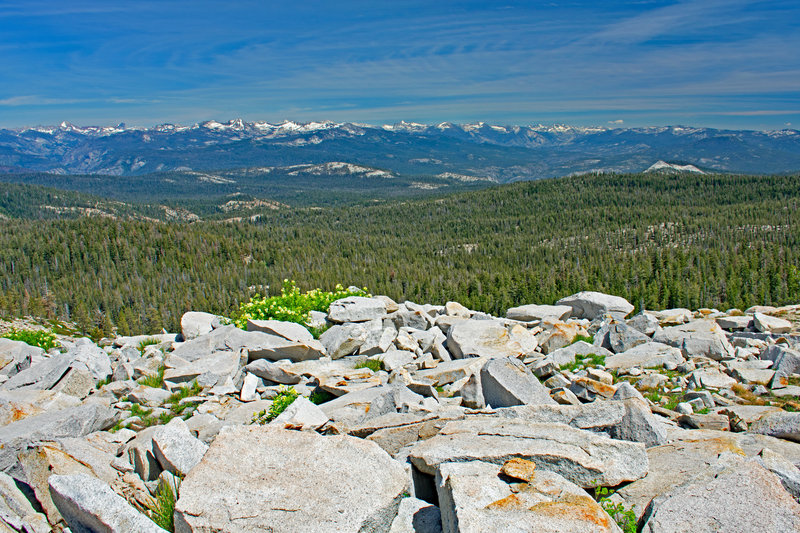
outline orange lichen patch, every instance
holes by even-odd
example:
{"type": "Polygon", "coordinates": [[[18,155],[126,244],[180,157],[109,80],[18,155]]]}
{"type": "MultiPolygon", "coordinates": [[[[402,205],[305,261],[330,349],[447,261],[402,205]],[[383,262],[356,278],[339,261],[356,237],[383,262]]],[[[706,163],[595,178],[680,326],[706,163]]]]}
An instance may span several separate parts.
{"type": "Polygon", "coordinates": [[[540,515],[572,521],[578,521],[595,524],[606,529],[611,529],[611,522],[609,517],[597,503],[589,497],[566,495],[559,501],[537,503],[528,509],[540,515]]]}
{"type": "Polygon", "coordinates": [[[506,461],[503,465],[501,471],[502,473],[511,478],[518,479],[526,482],[530,482],[534,479],[536,466],[534,462],[520,458],[513,458],[506,461]]]}
{"type": "Polygon", "coordinates": [[[616,391],[616,388],[612,386],[599,381],[584,377],[579,377],[572,380],[576,383],[579,384],[589,391],[593,393],[597,394],[606,398],[611,398],[616,391]]]}
{"type": "Polygon", "coordinates": [[[683,443],[700,444],[706,449],[714,447],[714,453],[720,454],[724,452],[731,452],[743,456],[747,455],[743,449],[739,446],[734,438],[718,437],[719,438],[692,440],[683,441],[683,443]]]}
{"type": "Polygon", "coordinates": [[[486,506],[485,509],[496,510],[514,510],[519,511],[526,510],[526,505],[522,499],[515,494],[511,494],[511,495],[491,503],[486,506]]]}

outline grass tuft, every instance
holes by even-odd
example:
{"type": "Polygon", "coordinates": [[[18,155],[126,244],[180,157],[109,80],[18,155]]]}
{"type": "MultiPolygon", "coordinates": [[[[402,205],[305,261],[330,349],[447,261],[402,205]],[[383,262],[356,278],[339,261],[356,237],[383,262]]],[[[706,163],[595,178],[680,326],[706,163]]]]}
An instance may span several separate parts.
{"type": "Polygon", "coordinates": [[[263,410],[254,414],[252,423],[257,423],[263,425],[270,422],[276,418],[290,405],[299,397],[299,393],[292,387],[286,387],[282,386],[279,390],[269,410],[263,410]]]}
{"type": "Polygon", "coordinates": [[[170,532],[174,532],[174,510],[180,485],[180,481],[175,481],[174,484],[171,482],[162,483],[158,488],[154,496],[146,505],[148,509],[148,515],[158,526],[170,532]]]}
{"type": "Polygon", "coordinates": [[[367,359],[355,365],[354,369],[358,369],[367,368],[373,371],[373,372],[377,372],[384,369],[383,361],[376,359],[367,359]]]}

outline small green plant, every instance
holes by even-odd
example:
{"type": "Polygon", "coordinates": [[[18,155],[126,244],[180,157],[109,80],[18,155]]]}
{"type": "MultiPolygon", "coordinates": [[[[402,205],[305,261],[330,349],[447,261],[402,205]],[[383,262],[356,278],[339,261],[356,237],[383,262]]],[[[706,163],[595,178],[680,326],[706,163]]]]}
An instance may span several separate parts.
{"type": "Polygon", "coordinates": [[[636,515],[632,507],[628,509],[621,503],[614,503],[609,497],[615,492],[605,487],[600,487],[594,492],[598,502],[601,506],[615,521],[624,533],[636,533],[637,529],[637,522],[636,515]]]}
{"type": "Polygon", "coordinates": [[[174,532],[174,522],[173,520],[175,504],[179,490],[180,485],[180,481],[162,483],[156,491],[155,496],[146,504],[149,516],[158,526],[170,532],[174,532]]]}
{"type": "Polygon", "coordinates": [[[309,400],[313,403],[317,405],[327,402],[335,398],[335,396],[327,391],[320,389],[316,389],[309,395],[309,400]]]}
{"type": "Polygon", "coordinates": [[[379,371],[384,369],[383,361],[376,359],[367,359],[362,361],[354,366],[354,369],[358,369],[367,368],[375,372],[379,371]]]}
{"type": "Polygon", "coordinates": [[[33,346],[48,350],[56,346],[56,336],[52,332],[43,330],[18,330],[14,329],[2,335],[2,337],[12,340],[21,341],[33,346]]]}
{"type": "Polygon", "coordinates": [[[161,340],[155,337],[149,337],[140,341],[137,347],[140,352],[144,352],[145,348],[148,346],[161,344],[161,340]]]}
{"type": "Polygon", "coordinates": [[[663,406],[667,409],[672,410],[674,411],[677,407],[678,403],[680,403],[680,398],[676,396],[670,396],[669,395],[667,403],[663,406]]]}
{"type": "Polygon", "coordinates": [[[319,339],[321,335],[331,327],[330,323],[325,325],[318,327],[309,327],[308,329],[309,331],[315,339],[319,339]]]}
{"type": "Polygon", "coordinates": [[[271,297],[255,295],[247,302],[240,304],[239,314],[234,320],[234,324],[238,327],[244,329],[248,320],[265,320],[270,319],[294,322],[304,325],[308,323],[310,310],[326,312],[333,301],[350,296],[368,296],[366,289],[349,290],[338,284],[333,292],[329,292],[316,289],[301,293],[295,282],[285,279],[280,295],[271,297]]]}
{"type": "Polygon", "coordinates": [[[179,402],[183,399],[188,397],[197,395],[202,391],[202,387],[196,381],[192,381],[191,384],[181,386],[178,390],[168,397],[165,403],[177,404],[179,402]]]}
{"type": "Polygon", "coordinates": [[[252,423],[257,423],[262,425],[270,422],[276,418],[290,405],[299,397],[299,393],[292,387],[286,387],[282,386],[279,390],[269,410],[263,410],[254,414],[252,423]]]}
{"type": "Polygon", "coordinates": [[[593,336],[576,335],[570,344],[574,344],[581,341],[585,342],[589,344],[593,344],[594,338],[593,336]]]}
{"type": "Polygon", "coordinates": [[[709,409],[708,407],[704,407],[694,412],[697,414],[707,414],[709,413],[709,409]]]}
{"type": "Polygon", "coordinates": [[[107,378],[99,380],[96,385],[96,389],[100,389],[104,386],[111,383],[112,381],[112,376],[108,376],[107,378]]]}
{"type": "Polygon", "coordinates": [[[588,354],[585,359],[587,365],[588,366],[604,366],[605,360],[605,356],[603,355],[592,354],[588,354]]]}
{"type": "Polygon", "coordinates": [[[565,371],[574,372],[579,368],[583,366],[582,362],[578,360],[574,361],[560,366],[559,368],[561,371],[565,371]]]}
{"type": "Polygon", "coordinates": [[[155,388],[161,388],[163,384],[163,378],[166,368],[163,364],[158,370],[157,374],[144,376],[138,380],[139,384],[155,388]]]}
{"type": "Polygon", "coordinates": [[[655,391],[651,391],[644,395],[648,400],[655,404],[659,403],[662,398],[661,394],[655,391]]]}

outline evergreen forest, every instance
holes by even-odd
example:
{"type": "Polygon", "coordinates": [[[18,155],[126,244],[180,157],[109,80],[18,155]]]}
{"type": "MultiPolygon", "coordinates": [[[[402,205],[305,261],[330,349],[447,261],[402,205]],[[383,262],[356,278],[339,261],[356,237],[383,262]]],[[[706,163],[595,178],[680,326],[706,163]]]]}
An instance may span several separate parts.
{"type": "Polygon", "coordinates": [[[132,334],[179,330],[180,316],[189,309],[231,315],[254,294],[276,294],[286,278],[295,280],[302,290],[352,284],[395,299],[440,304],[452,299],[476,310],[503,315],[508,307],[529,303],[547,303],[581,290],[596,290],[623,296],[640,308],[745,308],[752,305],[800,303],[800,175],[760,176],[647,173],[643,174],[593,174],[510,184],[463,192],[415,197],[354,199],[325,206],[292,205],[264,210],[238,221],[203,219],[190,222],[156,220],[153,206],[110,202],[102,217],[64,208],[68,205],[94,205],[101,200],[30,185],[1,184],[0,207],[0,314],[5,317],[27,315],[74,321],[86,332],[132,334]],[[64,205],[58,211],[40,206],[56,199],[64,205]]]}

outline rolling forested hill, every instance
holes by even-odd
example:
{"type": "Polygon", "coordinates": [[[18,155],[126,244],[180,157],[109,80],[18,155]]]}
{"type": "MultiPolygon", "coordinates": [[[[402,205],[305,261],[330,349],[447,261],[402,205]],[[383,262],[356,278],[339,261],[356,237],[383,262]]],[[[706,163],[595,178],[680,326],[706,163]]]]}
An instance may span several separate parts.
{"type": "MultiPolygon", "coordinates": [[[[476,191],[419,199],[410,198],[328,207],[287,207],[259,210],[255,221],[156,222],[138,219],[151,207],[124,204],[113,216],[56,219],[25,207],[24,194],[0,206],[6,219],[0,224],[0,311],[6,315],[30,314],[76,320],[84,329],[118,327],[122,333],[160,329],[165,324],[176,330],[181,313],[192,308],[229,314],[255,290],[276,292],[284,278],[294,278],[302,289],[351,283],[394,298],[439,303],[454,299],[475,309],[502,314],[506,308],[524,303],[547,303],[580,290],[598,290],[624,296],[639,307],[744,307],[755,304],[780,304],[800,301],[800,214],[800,176],[749,176],[668,174],[600,175],[596,174],[499,186],[476,191]]],[[[38,188],[37,195],[59,193],[38,188]]],[[[80,194],[70,201],[87,202],[80,194]]]]}

